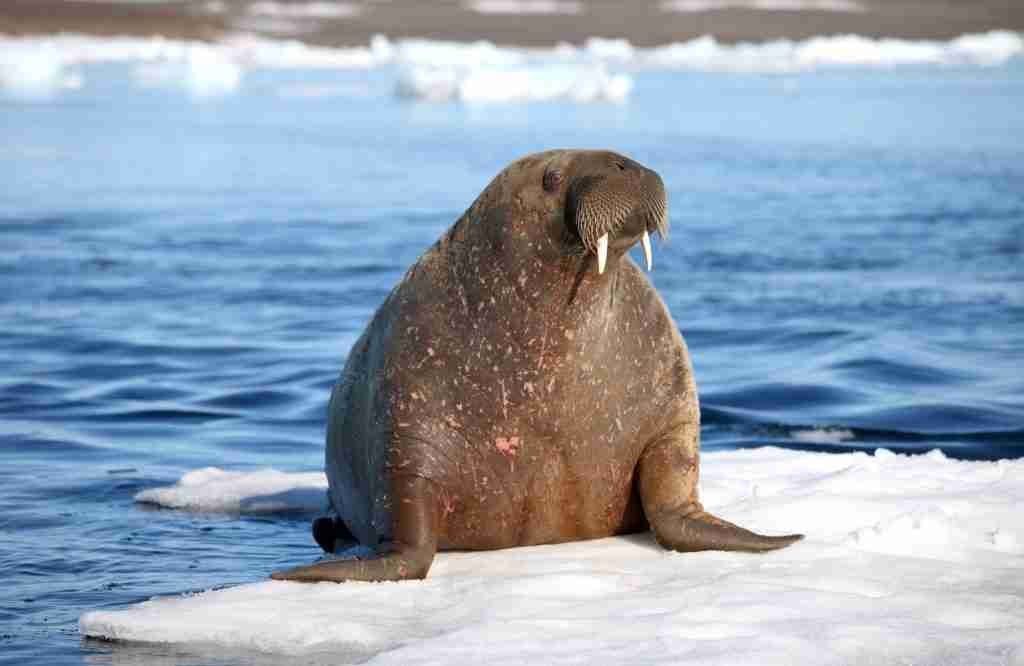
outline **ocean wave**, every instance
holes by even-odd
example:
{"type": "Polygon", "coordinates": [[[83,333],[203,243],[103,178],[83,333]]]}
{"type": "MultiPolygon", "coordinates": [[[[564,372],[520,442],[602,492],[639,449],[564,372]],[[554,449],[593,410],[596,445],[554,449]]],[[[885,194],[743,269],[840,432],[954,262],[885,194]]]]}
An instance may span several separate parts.
{"type": "Polygon", "coordinates": [[[619,102],[629,96],[634,72],[650,70],[684,70],[714,72],[797,72],[838,67],[957,66],[998,66],[1024,53],[1024,36],[1015,32],[993,31],[944,41],[919,41],[846,35],[751,43],[723,44],[711,36],[650,48],[637,48],[627,41],[591,38],[581,46],[562,44],[545,49],[500,47],[488,42],[450,42],[420,39],[391,40],[378,34],[366,47],[337,48],[314,46],[295,40],[271,39],[238,33],[215,42],[177,40],[160,37],[95,37],[75,34],[23,37],[0,36],[0,89],[20,98],[46,98],[85,85],[85,68],[95,63],[124,63],[134,67],[134,76],[139,85],[179,87],[200,98],[237,92],[248,70],[364,69],[397,68],[395,93],[424,101],[501,102],[525,100],[569,100],[577,102],[619,102]]]}

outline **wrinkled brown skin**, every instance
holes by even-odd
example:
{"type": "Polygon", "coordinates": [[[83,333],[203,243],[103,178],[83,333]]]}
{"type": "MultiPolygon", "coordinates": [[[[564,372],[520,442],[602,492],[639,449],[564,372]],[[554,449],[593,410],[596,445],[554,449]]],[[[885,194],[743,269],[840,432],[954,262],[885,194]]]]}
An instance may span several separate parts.
{"type": "Polygon", "coordinates": [[[272,578],[298,581],[391,580],[424,578],[438,549],[484,550],[598,538],[653,529],[659,544],[676,551],[721,550],[766,551],[786,546],[801,536],[763,537],[706,514],[697,498],[700,408],[687,348],[659,295],[626,252],[645,230],[664,232],[664,188],[658,174],[611,152],[555,150],[518,159],[497,176],[454,226],[409,269],[356,343],[330,400],[326,460],[331,509],[360,543],[375,548],[390,540],[390,550],[375,559],[326,561],[273,574],[272,578]],[[611,228],[606,271],[599,275],[593,244],[599,234],[584,226],[583,216],[611,228]]]}

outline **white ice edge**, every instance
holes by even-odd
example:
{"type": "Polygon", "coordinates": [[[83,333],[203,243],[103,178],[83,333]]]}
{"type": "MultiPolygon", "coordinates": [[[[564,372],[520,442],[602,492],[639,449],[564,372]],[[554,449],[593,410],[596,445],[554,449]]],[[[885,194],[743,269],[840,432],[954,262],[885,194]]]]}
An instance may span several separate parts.
{"type": "Polygon", "coordinates": [[[184,41],[157,37],[97,37],[75,34],[21,37],[0,36],[0,91],[23,97],[47,97],[85,84],[85,68],[96,63],[120,63],[132,66],[139,84],[181,87],[197,97],[228,94],[240,89],[247,71],[279,69],[304,70],[368,69],[398,67],[397,93],[430,101],[496,102],[565,99],[578,102],[621,101],[630,95],[632,71],[675,69],[714,72],[797,72],[834,67],[957,66],[998,66],[1024,53],[1024,36],[1012,31],[993,31],[944,41],[875,39],[851,35],[726,45],[709,36],[653,48],[637,48],[627,41],[592,38],[580,47],[564,44],[545,49],[499,47],[488,42],[448,42],[417,39],[390,40],[378,34],[367,47],[336,48],[312,46],[299,41],[235,34],[217,42],[184,41]]]}
{"type": "MultiPolygon", "coordinates": [[[[648,535],[491,552],[439,554],[426,581],[385,584],[305,584],[265,581],[188,596],[158,598],[120,610],[87,612],[80,617],[80,632],[86,636],[294,654],[328,651],[340,662],[371,657],[380,664],[463,663],[485,656],[488,664],[537,663],[820,663],[824,654],[833,663],[1024,664],[1024,521],[1018,508],[1024,500],[1024,460],[969,462],[950,460],[937,451],[924,455],[820,454],[765,448],[704,454],[702,461],[702,492],[706,507],[731,520],[767,533],[803,531],[806,541],[768,555],[665,552],[648,535]]],[[[318,554],[311,541],[309,561],[318,554]]]]}
{"type": "Polygon", "coordinates": [[[299,511],[318,511],[325,508],[326,478],[322,472],[286,473],[270,469],[247,472],[227,471],[212,466],[188,472],[174,485],[147,489],[136,494],[134,498],[137,502],[157,505],[166,508],[206,512],[218,512],[248,514],[299,511]]]}

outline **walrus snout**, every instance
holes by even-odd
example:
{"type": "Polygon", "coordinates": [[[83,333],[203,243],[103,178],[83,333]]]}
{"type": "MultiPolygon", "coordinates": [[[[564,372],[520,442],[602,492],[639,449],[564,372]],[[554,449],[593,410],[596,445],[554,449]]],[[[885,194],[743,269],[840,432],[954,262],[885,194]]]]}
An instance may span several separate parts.
{"type": "Polygon", "coordinates": [[[639,240],[643,248],[647,269],[651,270],[653,264],[650,234],[657,233],[664,238],[667,233],[667,197],[662,179],[656,172],[628,158],[612,154],[611,161],[588,169],[576,177],[568,193],[567,204],[580,239],[586,250],[597,256],[599,274],[603,274],[607,263],[609,247],[613,248],[614,256],[621,256],[639,240]]]}

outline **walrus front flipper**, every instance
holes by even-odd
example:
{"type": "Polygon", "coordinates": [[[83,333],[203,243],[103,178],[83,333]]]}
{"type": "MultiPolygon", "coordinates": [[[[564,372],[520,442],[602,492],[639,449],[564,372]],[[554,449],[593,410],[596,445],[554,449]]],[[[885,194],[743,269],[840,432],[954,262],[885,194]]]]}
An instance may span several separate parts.
{"type": "Polygon", "coordinates": [[[708,550],[762,552],[782,548],[802,539],[804,535],[767,536],[755,533],[705,512],[697,498],[699,424],[695,416],[691,421],[679,426],[669,434],[649,446],[642,455],[637,468],[638,489],[645,514],[659,544],[668,549],[684,552],[708,550]]]}
{"type": "MultiPolygon", "coordinates": [[[[391,552],[379,558],[362,560],[333,560],[271,573],[271,579],[307,582],[389,581],[425,578],[437,550],[437,502],[434,484],[420,477],[395,477],[392,482],[393,514],[393,540],[391,552]]],[[[321,538],[336,537],[332,530],[337,526],[320,523],[321,538]]]]}

